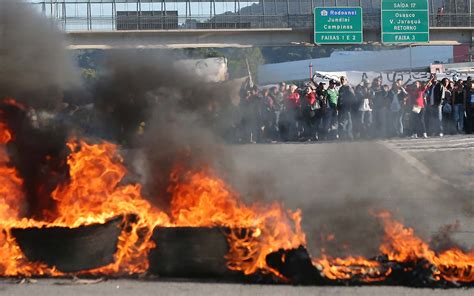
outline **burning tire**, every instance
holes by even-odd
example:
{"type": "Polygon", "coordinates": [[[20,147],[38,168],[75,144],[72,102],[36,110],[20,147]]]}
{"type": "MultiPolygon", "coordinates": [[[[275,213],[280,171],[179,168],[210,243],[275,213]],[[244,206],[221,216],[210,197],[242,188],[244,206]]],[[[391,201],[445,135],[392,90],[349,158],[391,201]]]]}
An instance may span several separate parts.
{"type": "Polygon", "coordinates": [[[20,248],[29,261],[44,263],[51,267],[54,266],[61,272],[75,272],[97,268],[110,264],[114,261],[114,255],[117,250],[117,245],[119,236],[122,230],[123,217],[118,217],[108,221],[103,224],[96,224],[72,228],[59,227],[39,228],[12,229],[11,233],[16,240],[20,248]]]}
{"type": "Polygon", "coordinates": [[[152,249],[149,254],[150,273],[166,277],[217,277],[230,276],[235,273],[227,269],[227,261],[225,257],[230,249],[225,234],[226,229],[220,228],[190,227],[174,227],[170,228],[162,227],[158,227],[154,230],[152,241],[156,244],[156,248],[152,249]]]}

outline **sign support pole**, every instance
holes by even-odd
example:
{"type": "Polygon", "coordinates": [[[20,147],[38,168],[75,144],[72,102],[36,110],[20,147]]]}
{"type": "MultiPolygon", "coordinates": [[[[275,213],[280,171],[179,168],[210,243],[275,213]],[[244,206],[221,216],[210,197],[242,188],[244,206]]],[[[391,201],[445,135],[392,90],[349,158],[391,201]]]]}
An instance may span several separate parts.
{"type": "Polygon", "coordinates": [[[409,51],[410,67],[410,77],[412,76],[413,68],[412,52],[412,45],[411,43],[409,47],[409,51]]]}

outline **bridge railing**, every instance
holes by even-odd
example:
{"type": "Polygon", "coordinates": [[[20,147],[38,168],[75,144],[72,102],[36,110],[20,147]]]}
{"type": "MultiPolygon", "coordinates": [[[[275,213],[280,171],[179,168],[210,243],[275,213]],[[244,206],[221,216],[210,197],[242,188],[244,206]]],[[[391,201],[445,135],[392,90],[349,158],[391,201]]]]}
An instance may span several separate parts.
{"type": "MultiPolygon", "coordinates": [[[[126,12],[105,13],[100,15],[88,14],[71,15],[59,9],[53,18],[61,29],[68,32],[75,31],[109,31],[132,30],[155,30],[178,29],[220,29],[275,28],[309,29],[313,27],[313,14],[253,14],[247,15],[235,13],[229,13],[213,15],[178,15],[178,12],[160,12],[156,15],[134,11],[126,12]]],[[[474,19],[470,13],[458,13],[439,15],[435,13],[430,15],[430,27],[473,27],[474,19]]],[[[374,30],[380,30],[381,24],[380,10],[374,9],[365,9],[363,19],[365,29],[374,30]]],[[[41,12],[47,14],[44,4],[32,4],[41,12]]]]}
{"type": "Polygon", "coordinates": [[[430,15],[430,25],[433,27],[471,27],[474,25],[473,21],[474,21],[473,15],[469,14],[470,13],[461,14],[456,14],[434,15],[430,15]]]}
{"type": "MultiPolygon", "coordinates": [[[[178,29],[215,29],[278,28],[308,29],[313,27],[313,15],[308,14],[306,15],[246,15],[218,16],[211,18],[208,16],[194,16],[190,17],[174,16],[126,16],[114,17],[100,16],[88,18],[86,17],[70,17],[63,19],[56,19],[58,26],[65,31],[108,31],[131,30],[155,30],[178,29]]],[[[430,16],[430,26],[434,28],[437,27],[472,27],[474,18],[470,14],[457,15],[430,16]]],[[[368,15],[364,17],[364,28],[374,30],[380,28],[380,15],[368,15]]]]}

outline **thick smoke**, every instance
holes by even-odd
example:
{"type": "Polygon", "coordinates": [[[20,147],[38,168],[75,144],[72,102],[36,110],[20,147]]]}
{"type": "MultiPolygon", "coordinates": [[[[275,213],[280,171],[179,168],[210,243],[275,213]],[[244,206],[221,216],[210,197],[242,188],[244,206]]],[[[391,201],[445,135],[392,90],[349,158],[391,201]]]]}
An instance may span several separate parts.
{"type": "Polygon", "coordinates": [[[228,86],[206,84],[198,78],[175,67],[173,61],[177,58],[171,55],[161,56],[141,51],[129,52],[108,52],[104,69],[98,77],[96,83],[89,91],[88,103],[92,101],[94,105],[82,106],[71,117],[63,105],[63,99],[81,104],[81,98],[71,97],[64,98],[64,93],[72,87],[77,87],[80,83],[70,56],[64,48],[64,39],[49,21],[34,12],[24,3],[16,1],[1,1],[0,6],[1,15],[0,22],[1,28],[0,93],[2,98],[13,97],[16,101],[24,104],[26,108],[3,103],[0,107],[8,116],[4,119],[16,135],[9,148],[13,162],[23,179],[28,202],[24,216],[47,219],[54,210],[54,203],[50,198],[51,191],[59,182],[64,181],[65,171],[66,141],[68,136],[81,134],[90,138],[105,139],[121,144],[125,148],[141,148],[127,152],[127,159],[132,165],[141,161],[145,164],[137,170],[144,185],[144,194],[164,207],[168,205],[167,194],[170,172],[178,165],[185,169],[202,168],[206,165],[217,169],[229,166],[228,158],[215,133],[225,134],[227,128],[232,124],[227,111],[232,108],[228,86]],[[139,129],[143,130],[142,135],[136,135],[139,129]]]}
{"type": "Polygon", "coordinates": [[[51,193],[60,182],[67,180],[68,171],[66,164],[67,149],[66,151],[67,130],[64,126],[54,123],[48,123],[47,125],[37,126],[38,121],[32,119],[25,107],[7,102],[0,102],[0,111],[2,122],[6,123],[13,135],[13,141],[7,145],[11,161],[23,179],[23,190],[25,194],[27,203],[22,210],[22,215],[39,219],[48,219],[54,216],[55,209],[55,203],[51,197],[51,193]]]}
{"type": "Polygon", "coordinates": [[[231,89],[225,85],[214,85],[206,83],[201,79],[179,69],[173,62],[178,57],[170,55],[165,56],[146,52],[111,52],[107,55],[105,67],[106,71],[99,78],[93,93],[99,118],[106,122],[100,125],[106,126],[105,135],[126,146],[141,148],[128,153],[132,163],[139,163],[145,195],[158,202],[160,206],[165,207],[169,204],[167,197],[167,190],[170,174],[177,165],[185,169],[199,169],[208,166],[221,171],[228,170],[231,165],[225,147],[218,134],[225,134],[231,127],[232,122],[230,117],[232,105],[229,94],[231,89]],[[139,129],[143,130],[142,135],[136,135],[139,129]],[[221,114],[220,118],[214,115],[221,114]]]}
{"type": "Polygon", "coordinates": [[[27,202],[23,210],[23,216],[46,219],[54,213],[55,204],[49,194],[67,174],[65,163],[66,152],[67,126],[58,120],[62,105],[63,92],[66,88],[79,85],[79,77],[68,54],[65,49],[62,36],[52,23],[35,12],[27,5],[21,1],[1,0],[0,5],[0,101],[0,112],[2,119],[13,133],[13,140],[8,146],[12,162],[24,181],[24,190],[27,202]],[[12,98],[20,104],[10,102],[7,98],[12,98]]]}
{"type": "Polygon", "coordinates": [[[57,108],[62,99],[61,91],[78,83],[79,77],[68,54],[64,48],[64,40],[54,24],[42,17],[22,1],[2,0],[0,4],[0,91],[1,97],[12,97],[34,108],[46,108],[50,109],[57,108]]]}

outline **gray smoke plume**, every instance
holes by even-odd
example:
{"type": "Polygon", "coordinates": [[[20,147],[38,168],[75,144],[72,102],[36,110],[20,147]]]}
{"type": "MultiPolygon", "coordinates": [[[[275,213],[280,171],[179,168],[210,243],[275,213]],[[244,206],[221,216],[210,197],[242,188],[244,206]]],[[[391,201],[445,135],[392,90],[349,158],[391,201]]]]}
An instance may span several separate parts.
{"type": "Polygon", "coordinates": [[[22,1],[2,0],[0,4],[0,93],[2,98],[11,97],[32,107],[54,109],[62,99],[62,90],[77,84],[79,77],[68,54],[64,48],[63,38],[56,27],[49,21],[37,13],[29,6],[22,1]]]}
{"type": "Polygon", "coordinates": [[[144,185],[144,194],[156,201],[164,208],[169,204],[167,198],[167,188],[171,171],[177,165],[187,169],[198,169],[208,166],[218,170],[223,167],[227,171],[231,165],[222,138],[232,127],[231,113],[233,106],[229,95],[230,86],[206,83],[201,79],[176,67],[174,63],[178,56],[160,54],[143,51],[132,52],[108,52],[104,67],[105,71],[99,78],[93,92],[98,117],[104,122],[101,126],[106,126],[104,136],[130,147],[140,148],[129,154],[132,163],[141,162],[140,171],[144,185]],[[143,134],[136,135],[140,127],[144,130],[143,134]]]}
{"type": "Polygon", "coordinates": [[[2,120],[8,127],[14,136],[8,147],[11,161],[24,181],[23,186],[27,201],[22,212],[23,216],[43,219],[55,210],[55,203],[50,196],[51,192],[68,172],[64,165],[67,154],[65,143],[69,131],[64,124],[57,121],[52,111],[59,112],[63,98],[63,91],[70,87],[79,85],[79,76],[70,56],[64,46],[63,37],[57,28],[51,22],[34,11],[32,7],[22,1],[2,0],[0,4],[0,109],[2,113],[2,120]],[[26,107],[2,101],[6,98],[12,98],[26,107]]]}

